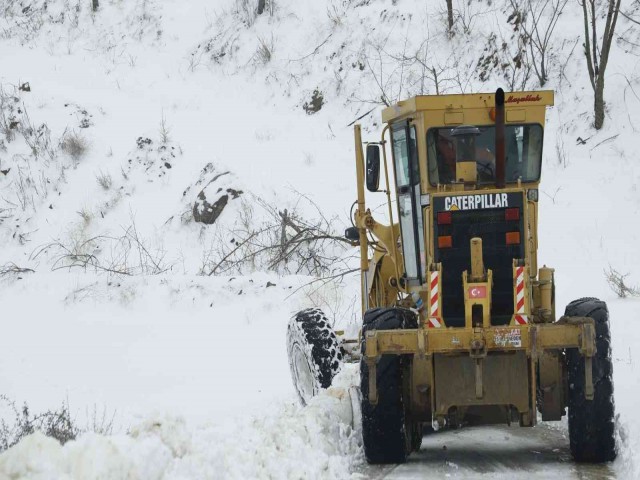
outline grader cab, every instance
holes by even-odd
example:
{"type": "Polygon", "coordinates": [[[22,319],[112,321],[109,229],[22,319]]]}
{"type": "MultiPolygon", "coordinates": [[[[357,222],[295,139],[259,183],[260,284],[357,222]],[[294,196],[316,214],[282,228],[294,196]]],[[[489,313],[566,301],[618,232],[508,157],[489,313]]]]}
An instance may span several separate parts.
{"type": "MultiPolygon", "coordinates": [[[[365,455],[369,463],[401,463],[420,446],[424,434],[441,428],[514,422],[523,427],[535,427],[539,413],[542,420],[560,420],[567,412],[571,453],[577,462],[606,462],[616,457],[609,320],[606,304],[592,297],[570,302],[561,318],[556,318],[554,270],[538,262],[538,204],[546,107],[553,105],[553,91],[506,93],[499,89],[493,94],[418,96],[382,110],[384,127],[379,141],[367,143],[365,157],[359,124],[355,126],[357,181],[357,209],[346,237],[360,248],[363,323],[359,340],[360,355],[362,430],[365,455]],[[365,191],[386,193],[385,224],[375,219],[365,202],[365,191]]],[[[303,403],[320,388],[327,388],[346,350],[319,310],[298,312],[289,325],[289,352],[293,378],[303,403]],[[306,352],[311,362],[300,361],[306,352]]]]}

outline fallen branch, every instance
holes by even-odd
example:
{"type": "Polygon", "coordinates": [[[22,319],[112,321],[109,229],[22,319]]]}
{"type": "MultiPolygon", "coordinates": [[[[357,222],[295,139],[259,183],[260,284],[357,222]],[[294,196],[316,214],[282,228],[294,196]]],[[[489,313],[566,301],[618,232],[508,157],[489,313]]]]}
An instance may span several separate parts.
{"type": "Polygon", "coordinates": [[[30,268],[25,268],[17,266],[14,262],[8,262],[1,266],[0,267],[0,276],[4,276],[10,274],[34,273],[36,271],[30,268]]]}

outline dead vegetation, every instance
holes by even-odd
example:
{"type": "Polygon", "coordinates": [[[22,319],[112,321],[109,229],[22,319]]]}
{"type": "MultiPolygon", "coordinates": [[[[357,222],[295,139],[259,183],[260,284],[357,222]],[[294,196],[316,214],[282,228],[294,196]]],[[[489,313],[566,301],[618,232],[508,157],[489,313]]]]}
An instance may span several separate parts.
{"type": "Polygon", "coordinates": [[[325,217],[317,206],[305,196],[298,194],[298,201],[292,209],[280,209],[256,198],[255,207],[244,201],[239,225],[228,231],[219,230],[213,239],[211,248],[205,252],[200,273],[206,275],[241,274],[247,271],[262,269],[290,274],[301,274],[322,277],[333,275],[348,270],[348,258],[344,256],[351,243],[336,231],[337,219],[325,217]],[[301,213],[303,202],[306,209],[313,208],[316,213],[312,218],[301,213]],[[265,219],[260,222],[255,219],[259,216],[265,219]],[[261,209],[257,214],[254,208],[261,209]]]}
{"type": "Polygon", "coordinates": [[[26,403],[19,407],[16,402],[4,395],[0,395],[0,408],[3,414],[0,420],[0,453],[19,443],[25,437],[38,431],[47,436],[55,439],[63,444],[76,439],[81,434],[90,432],[102,435],[110,435],[114,433],[116,411],[110,412],[105,408],[99,409],[95,405],[92,411],[86,410],[86,424],[80,427],[77,421],[71,414],[69,402],[65,401],[57,409],[50,409],[40,413],[34,413],[26,403]]]}
{"type": "Polygon", "coordinates": [[[19,85],[0,85],[0,152],[11,144],[14,154],[0,158],[0,168],[3,184],[0,199],[0,212],[3,218],[9,218],[21,212],[34,212],[41,203],[51,192],[56,190],[60,182],[64,180],[65,171],[69,166],[59,159],[59,143],[53,139],[51,130],[46,123],[37,123],[32,119],[22,97],[30,95],[31,86],[26,82],[19,85]]]}
{"type": "Polygon", "coordinates": [[[87,151],[89,146],[88,142],[84,136],[78,132],[74,131],[65,133],[60,143],[61,149],[69,155],[73,160],[77,162],[84,156],[87,151]]]}
{"type": "Polygon", "coordinates": [[[113,179],[111,175],[107,173],[105,173],[101,171],[96,176],[96,180],[98,184],[102,189],[106,191],[110,190],[113,184],[113,179]]]}
{"type": "Polygon", "coordinates": [[[635,297],[640,296],[640,288],[637,286],[627,284],[627,278],[630,274],[629,273],[623,274],[614,269],[610,264],[607,270],[603,271],[608,284],[612,291],[620,298],[635,297]]]}
{"type": "Polygon", "coordinates": [[[12,275],[16,276],[27,273],[33,273],[35,272],[32,268],[20,267],[13,262],[9,262],[0,266],[0,277],[12,275]]]}
{"type": "Polygon", "coordinates": [[[37,248],[31,255],[31,260],[36,260],[41,257],[48,257],[51,261],[51,271],[77,269],[99,273],[130,276],[137,275],[157,275],[170,271],[173,265],[166,260],[167,252],[160,246],[152,246],[150,242],[141,237],[134,222],[124,229],[120,236],[98,235],[87,238],[82,234],[63,240],[57,240],[37,248]]]}
{"type": "Polygon", "coordinates": [[[275,50],[275,41],[273,35],[269,38],[263,37],[258,37],[258,47],[254,56],[255,61],[259,64],[264,65],[268,64],[272,60],[275,50]]]}
{"type": "Polygon", "coordinates": [[[11,413],[0,420],[0,451],[4,451],[20,442],[23,438],[38,431],[57,440],[62,444],[75,439],[81,431],[74,423],[71,417],[68,403],[64,402],[60,408],[35,414],[30,409],[26,403],[22,407],[18,407],[15,402],[4,395],[0,395],[0,402],[5,410],[11,413]]]}
{"type": "Polygon", "coordinates": [[[528,47],[529,57],[540,87],[544,87],[549,79],[550,64],[554,55],[554,43],[552,39],[554,31],[568,1],[569,0],[528,0],[524,2],[518,2],[514,0],[510,0],[512,11],[509,18],[510,22],[524,33],[525,46],[528,47]]]}

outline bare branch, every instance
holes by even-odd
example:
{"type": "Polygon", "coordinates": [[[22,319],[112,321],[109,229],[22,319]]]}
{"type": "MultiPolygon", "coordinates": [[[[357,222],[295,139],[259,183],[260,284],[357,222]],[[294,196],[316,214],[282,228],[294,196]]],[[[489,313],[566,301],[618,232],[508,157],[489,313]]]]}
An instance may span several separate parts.
{"type": "Polygon", "coordinates": [[[604,271],[605,277],[611,289],[618,297],[623,298],[630,296],[640,296],[640,289],[636,286],[630,286],[625,283],[629,273],[625,274],[622,274],[614,269],[610,264],[609,269],[604,271]]]}
{"type": "Polygon", "coordinates": [[[33,273],[36,271],[34,269],[21,267],[17,266],[14,262],[8,262],[1,266],[0,267],[0,276],[5,276],[10,274],[33,273]]]}
{"type": "Polygon", "coordinates": [[[250,206],[245,206],[245,212],[239,225],[230,230],[218,232],[217,237],[210,251],[206,253],[201,272],[208,275],[224,274],[233,271],[240,273],[247,269],[252,269],[259,265],[278,272],[323,276],[330,275],[348,268],[347,259],[343,255],[352,243],[336,232],[333,224],[335,220],[326,218],[317,205],[307,197],[298,193],[298,201],[290,208],[282,211],[256,197],[250,206]],[[311,218],[302,216],[298,210],[301,201],[315,209],[318,216],[311,218]],[[256,222],[254,208],[255,204],[261,208],[260,214],[266,214],[266,219],[261,222],[256,222]]]}
{"type": "Polygon", "coordinates": [[[637,20],[633,18],[628,14],[627,14],[619,9],[619,12],[623,17],[632,22],[638,25],[640,25],[640,21],[637,20]]]}
{"type": "Polygon", "coordinates": [[[51,271],[65,269],[69,270],[77,268],[112,274],[129,276],[134,275],[156,275],[164,273],[171,269],[173,265],[165,263],[165,252],[158,247],[152,251],[139,235],[134,221],[129,227],[123,227],[123,234],[118,237],[103,235],[86,238],[71,239],[64,241],[59,239],[39,247],[32,252],[30,259],[34,260],[46,255],[52,258],[51,271]],[[110,252],[110,257],[105,253],[100,254],[97,252],[110,252]]]}

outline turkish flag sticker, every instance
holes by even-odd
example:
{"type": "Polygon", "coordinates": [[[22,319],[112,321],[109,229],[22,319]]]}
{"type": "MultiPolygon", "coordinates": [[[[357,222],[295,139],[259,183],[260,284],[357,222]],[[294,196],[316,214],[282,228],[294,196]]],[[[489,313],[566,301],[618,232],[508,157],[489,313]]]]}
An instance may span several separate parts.
{"type": "Polygon", "coordinates": [[[476,286],[474,287],[469,287],[468,290],[468,294],[469,298],[477,299],[480,298],[486,298],[487,294],[487,290],[485,286],[476,286]]]}

